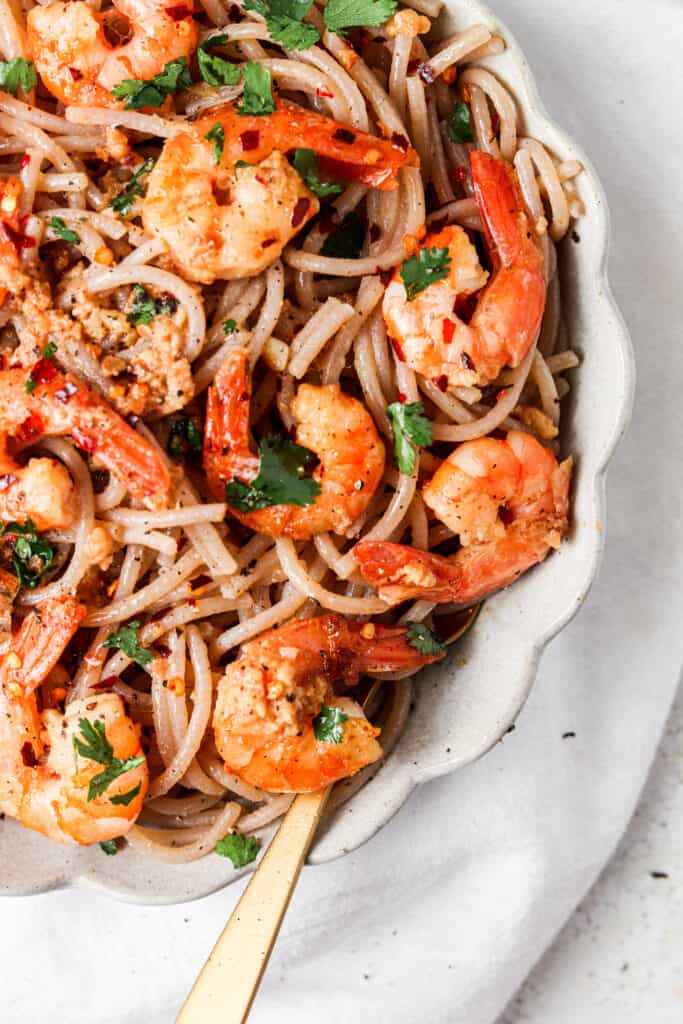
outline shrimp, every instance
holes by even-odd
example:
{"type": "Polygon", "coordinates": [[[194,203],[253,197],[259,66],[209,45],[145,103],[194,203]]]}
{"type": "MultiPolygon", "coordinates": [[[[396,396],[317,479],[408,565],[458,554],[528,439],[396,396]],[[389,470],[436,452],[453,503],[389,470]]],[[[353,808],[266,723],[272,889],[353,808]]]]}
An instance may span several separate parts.
{"type": "Polygon", "coordinates": [[[399,353],[415,371],[432,380],[446,380],[449,386],[482,386],[494,380],[505,366],[518,367],[537,336],[545,305],[546,289],[541,252],[534,239],[514,170],[507,162],[475,150],[470,156],[475,193],[492,252],[495,269],[491,278],[480,265],[476,250],[464,229],[454,224],[424,238],[424,248],[447,248],[450,259],[447,276],[431,284],[409,302],[398,270],[388,286],[383,301],[383,313],[387,327],[399,353]],[[465,300],[479,292],[476,308],[468,324],[457,315],[465,300]]]}
{"type": "Polygon", "coordinates": [[[383,756],[376,738],[380,732],[367,721],[359,704],[347,697],[334,696],[333,681],[355,686],[361,674],[413,669],[437,660],[443,655],[423,655],[406,641],[406,627],[391,627],[351,621],[337,614],[326,614],[316,618],[293,620],[244,645],[239,658],[227,667],[219,683],[213,724],[216,746],[228,770],[253,785],[271,792],[314,792],[354,773],[383,756]],[[321,712],[329,719],[336,717],[340,727],[336,737],[318,738],[321,720],[314,721],[321,712]]]}
{"type": "Polygon", "coordinates": [[[75,443],[124,483],[131,494],[151,509],[160,509],[168,503],[171,481],[166,463],[154,447],[134,430],[101,398],[84,383],[71,375],[59,372],[48,358],[41,358],[27,375],[26,368],[14,367],[0,370],[0,518],[6,522],[31,520],[37,529],[64,528],[73,522],[77,507],[73,485],[65,467],[49,458],[31,458],[26,466],[16,464],[7,447],[8,437],[23,442],[32,441],[41,436],[70,436],[75,443]]]}
{"type": "MultiPolygon", "coordinates": [[[[287,536],[301,541],[325,530],[343,534],[364,511],[382,479],[385,461],[385,449],[370,414],[360,402],[342,392],[338,385],[316,386],[302,383],[290,408],[296,424],[296,443],[313,451],[320,461],[312,476],[319,485],[319,494],[310,505],[276,504],[244,512],[229,505],[232,514],[251,529],[276,537],[287,536]]],[[[227,357],[208,392],[204,450],[204,466],[212,493],[221,501],[226,501],[225,484],[236,478],[249,484],[260,471],[260,458],[251,452],[249,437],[249,390],[246,349],[234,349],[227,357]]]]}
{"type": "Polygon", "coordinates": [[[147,786],[147,763],[141,748],[138,729],[126,715],[121,698],[110,692],[72,701],[64,713],[54,709],[38,710],[35,691],[55,666],[87,610],[69,595],[45,600],[40,609],[29,613],[11,642],[9,651],[0,656],[0,810],[57,842],[88,844],[116,838],[129,829],[140,811],[147,786]],[[94,760],[85,754],[89,739],[95,737],[94,760]],[[97,779],[106,769],[108,777],[97,779]]]}
{"type": "Polygon", "coordinates": [[[508,585],[559,545],[568,528],[568,495],[572,466],[571,457],[558,464],[553,453],[525,432],[511,431],[503,441],[487,437],[463,443],[444,461],[422,492],[423,500],[449,528],[459,535],[462,547],[450,558],[396,543],[361,541],[353,550],[365,580],[377,588],[382,598],[392,604],[417,597],[436,602],[473,603],[508,585]]]}
{"type": "Polygon", "coordinates": [[[19,290],[27,283],[27,279],[21,271],[17,240],[21,235],[20,210],[20,201],[22,190],[21,182],[16,178],[11,177],[1,183],[0,192],[0,308],[8,295],[19,290]]]}
{"type": "Polygon", "coordinates": [[[208,115],[166,141],[160,157],[149,176],[147,194],[141,205],[144,228],[166,241],[169,254],[187,278],[207,284],[219,279],[241,278],[257,274],[279,257],[285,245],[319,211],[319,201],[283,155],[298,146],[311,148],[322,157],[321,164],[343,176],[385,190],[397,188],[397,170],[418,160],[412,149],[354,130],[323,115],[277,100],[275,112],[267,116],[240,116],[233,103],[212,109],[208,115]],[[222,132],[222,150],[216,154],[214,141],[217,129],[222,132]]]}
{"type": "Polygon", "coordinates": [[[83,0],[57,1],[43,6],[35,6],[27,15],[28,36],[36,67],[49,91],[64,104],[116,108],[121,106],[121,101],[114,99],[110,90],[125,79],[150,79],[162,72],[166,63],[183,57],[189,58],[197,46],[198,29],[192,18],[192,4],[172,6],[161,0],[116,0],[113,10],[102,13],[83,0]],[[131,37],[121,45],[112,45],[107,35],[119,38],[129,33],[131,37]]]}

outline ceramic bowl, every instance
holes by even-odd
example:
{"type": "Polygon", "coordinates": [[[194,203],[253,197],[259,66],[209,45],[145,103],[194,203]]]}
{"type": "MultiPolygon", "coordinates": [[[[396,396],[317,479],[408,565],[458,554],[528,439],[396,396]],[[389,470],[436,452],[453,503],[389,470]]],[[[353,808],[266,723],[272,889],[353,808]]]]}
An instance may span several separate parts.
{"type": "MultiPolygon", "coordinates": [[[[605,474],[608,462],[626,425],[632,402],[634,371],[629,336],[611,294],[606,275],[609,226],[607,206],[600,183],[586,155],[549,118],[540,102],[529,66],[517,42],[491,11],[475,0],[448,0],[438,27],[443,36],[481,21],[507,40],[506,53],[485,61],[517,98],[525,133],[539,139],[563,159],[578,159],[586,170],[576,181],[587,212],[577,224],[574,239],[568,237],[560,246],[559,261],[563,299],[562,307],[571,347],[581,356],[581,367],[573,373],[574,385],[564,409],[563,449],[576,455],[572,534],[562,548],[509,589],[488,600],[475,626],[454,655],[423,673],[415,683],[415,707],[400,741],[374,779],[323,823],[308,860],[319,864],[354,849],[374,835],[402,805],[416,785],[461,768],[483,755],[505,733],[520,711],[533,683],[540,655],[549,641],[578,611],[597,572],[605,535],[605,474]]],[[[109,858],[98,849],[63,848],[8,821],[0,824],[0,891],[9,894],[34,893],[71,883],[94,885],[117,897],[142,902],[175,902],[201,897],[233,881],[239,875],[224,858],[209,856],[190,865],[170,866],[143,858],[128,848],[109,858]]]]}

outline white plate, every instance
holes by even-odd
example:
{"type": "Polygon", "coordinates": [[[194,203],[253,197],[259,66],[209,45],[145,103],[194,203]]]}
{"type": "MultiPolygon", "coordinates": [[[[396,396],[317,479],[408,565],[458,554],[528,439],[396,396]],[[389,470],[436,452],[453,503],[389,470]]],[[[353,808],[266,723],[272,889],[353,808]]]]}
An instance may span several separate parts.
{"type": "MultiPolygon", "coordinates": [[[[419,675],[415,685],[415,707],[400,742],[376,777],[323,825],[309,858],[316,864],[350,852],[377,832],[396,812],[418,784],[465,766],[486,752],[502,736],[522,708],[532,684],[542,649],[578,610],[596,574],[604,540],[605,514],[604,481],[606,467],[631,413],[635,369],[628,334],[609,289],[606,273],[609,226],[606,202],[596,174],[583,152],[549,119],[540,102],[528,64],[514,38],[490,10],[475,0],[447,0],[447,9],[438,26],[444,35],[481,21],[507,40],[506,53],[483,62],[509,87],[519,103],[524,133],[539,139],[561,158],[579,160],[586,170],[576,182],[587,211],[575,227],[580,240],[565,239],[560,248],[562,307],[571,347],[579,353],[583,365],[574,373],[575,385],[564,407],[563,449],[576,455],[572,533],[560,550],[509,589],[487,602],[474,628],[457,651],[457,655],[419,675]]],[[[76,882],[96,886],[115,896],[145,903],[177,902],[202,897],[239,877],[226,860],[212,855],[189,865],[169,866],[141,857],[129,848],[110,858],[97,849],[63,848],[7,820],[0,825],[0,894],[31,894],[76,882]]]]}

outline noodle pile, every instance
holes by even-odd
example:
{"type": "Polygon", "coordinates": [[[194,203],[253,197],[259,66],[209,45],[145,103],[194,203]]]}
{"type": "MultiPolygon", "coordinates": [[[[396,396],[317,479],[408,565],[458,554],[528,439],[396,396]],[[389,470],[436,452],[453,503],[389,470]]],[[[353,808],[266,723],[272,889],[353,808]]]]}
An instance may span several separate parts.
{"type": "MultiPolygon", "coordinates": [[[[293,797],[265,793],[227,773],[214,745],[210,726],[215,686],[224,664],[244,642],[290,619],[327,609],[349,616],[381,616],[380,622],[397,621],[359,574],[352,551],[359,539],[400,541],[433,550],[454,535],[430,515],[416,488],[421,464],[429,472],[435,457],[423,450],[411,475],[401,474],[389,459],[381,487],[345,537],[322,533],[306,544],[254,534],[237,524],[208,493],[200,462],[168,456],[169,433],[183,409],[201,421],[206,391],[228,351],[245,346],[254,375],[253,421],[261,435],[274,423],[291,429],[291,399],[301,382],[340,384],[362,399],[391,448],[390,402],[423,402],[437,442],[458,443],[502,429],[530,430],[554,446],[567,379],[578,360],[565,343],[555,249],[582,208],[571,181],[582,169],[575,162],[559,162],[538,141],[524,136],[516,100],[480,59],[501,53],[504,41],[479,24],[457,33],[428,52],[409,17],[345,37],[327,30],[315,5],[307,17],[320,30],[320,44],[291,52],[272,42],[263,19],[227,0],[202,0],[197,19],[201,41],[220,31],[223,57],[267,66],[280,95],[366,132],[408,137],[420,156],[421,168],[403,167],[398,190],[382,192],[351,182],[262,274],[201,287],[182,279],[168,259],[163,241],[144,232],[136,196],[126,216],[111,208],[111,198],[130,181],[131,162],[116,163],[116,148],[134,144],[135,166],[158,152],[186,119],[241,94],[244,85],[189,88],[175,96],[175,114],[59,105],[40,85],[27,97],[0,91],[0,180],[17,175],[22,182],[23,270],[37,275],[45,257],[61,315],[82,321],[86,332],[60,339],[57,362],[109,398],[117,384],[107,360],[124,376],[118,406],[166,457],[176,483],[177,507],[153,513],[136,504],[119,481],[96,468],[70,440],[44,440],[34,445],[65,464],[74,481],[81,505],[75,526],[46,536],[58,554],[44,584],[20,592],[19,603],[37,608],[49,596],[75,592],[91,609],[72,645],[73,684],[68,696],[83,698],[106,680],[142,727],[152,780],[142,817],[126,838],[135,849],[170,863],[188,862],[207,854],[228,831],[255,833],[284,812],[293,797]],[[393,352],[381,314],[384,274],[405,260],[406,240],[451,223],[482,232],[467,156],[472,147],[513,162],[543,255],[548,294],[541,334],[519,367],[505,370],[493,386],[442,388],[416,374],[393,352]],[[170,297],[178,360],[188,367],[187,398],[136,412],[132,374],[151,341],[140,333],[108,355],[88,336],[88,323],[128,309],[136,285],[170,297]],[[323,254],[331,217],[337,226],[356,211],[364,225],[372,225],[357,259],[323,254]],[[146,667],[102,643],[130,620],[139,623],[138,642],[156,655],[146,667]],[[452,141],[446,121],[457,98],[471,109],[473,144],[452,141]],[[78,237],[66,260],[49,225],[56,217],[78,237]]],[[[381,745],[388,753],[400,735],[412,698],[409,678],[398,678],[368,695],[367,713],[382,729],[381,745]]],[[[23,15],[8,0],[0,0],[0,58],[29,58],[23,15]]],[[[8,303],[0,306],[0,347],[5,351],[32,340],[30,317],[8,303]]],[[[418,600],[398,620],[431,623],[454,608],[418,600]]],[[[441,0],[408,0],[409,7],[433,19],[441,0]]],[[[64,678],[52,673],[41,690],[45,707],[64,678]]],[[[344,790],[347,794],[371,773],[371,768],[344,790]]]]}

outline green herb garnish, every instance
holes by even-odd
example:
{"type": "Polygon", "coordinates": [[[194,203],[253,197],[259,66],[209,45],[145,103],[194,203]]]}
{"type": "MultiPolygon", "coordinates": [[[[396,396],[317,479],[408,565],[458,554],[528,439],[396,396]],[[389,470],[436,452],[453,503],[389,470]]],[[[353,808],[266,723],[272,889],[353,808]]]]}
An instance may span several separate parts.
{"type": "Polygon", "coordinates": [[[408,626],[406,636],[409,644],[420,653],[427,656],[437,656],[445,652],[445,646],[438,638],[433,631],[423,624],[415,622],[407,622],[408,626]]]}
{"type": "Polygon", "coordinates": [[[129,791],[118,795],[113,796],[110,798],[110,802],[115,805],[119,805],[128,806],[136,796],[138,796],[141,790],[141,784],[139,784],[129,791]]]}
{"type": "Polygon", "coordinates": [[[341,743],[343,738],[344,732],[343,724],[348,720],[348,716],[337,707],[331,707],[323,704],[319,713],[313,720],[313,728],[316,739],[322,742],[327,742],[337,744],[341,743]]]}
{"type": "Polygon", "coordinates": [[[343,190],[340,185],[333,183],[320,182],[317,157],[312,149],[302,148],[297,148],[294,155],[293,166],[301,176],[308,187],[315,195],[321,198],[334,194],[338,194],[343,190]]]}
{"type": "Polygon", "coordinates": [[[57,351],[57,347],[56,343],[52,342],[48,342],[44,347],[42,354],[42,359],[52,360],[57,351]]]}
{"type": "Polygon", "coordinates": [[[367,26],[378,27],[390,19],[397,9],[397,0],[329,0],[323,11],[323,16],[326,27],[333,32],[338,32],[354,26],[367,26]]]}
{"type": "Polygon", "coordinates": [[[465,143],[473,141],[473,137],[471,119],[471,112],[469,106],[464,102],[460,101],[455,104],[453,109],[449,114],[447,118],[447,132],[450,139],[455,142],[460,143],[465,143]]]}
{"type": "Polygon", "coordinates": [[[81,239],[78,233],[68,228],[63,219],[58,217],[52,217],[48,223],[48,227],[61,239],[66,242],[73,244],[79,244],[81,239]]]}
{"type": "Polygon", "coordinates": [[[104,853],[109,856],[117,854],[118,848],[116,841],[113,839],[105,841],[98,844],[104,853]]]}
{"type": "MultiPolygon", "coordinates": [[[[91,801],[102,795],[115,779],[144,763],[144,754],[124,760],[114,757],[113,747],[107,738],[104,723],[100,719],[93,722],[81,717],[78,722],[82,737],[73,736],[73,747],[77,754],[85,758],[106,766],[103,771],[92,777],[89,784],[87,800],[91,801]]],[[[133,795],[127,801],[132,800],[136,793],[132,791],[133,795]]],[[[124,803],[123,799],[119,798],[117,803],[124,803]]],[[[129,797],[127,792],[121,797],[129,797]]],[[[118,799],[113,798],[112,803],[118,799]]]]}
{"type": "Polygon", "coordinates": [[[256,860],[260,847],[260,842],[255,836],[248,836],[238,833],[230,833],[218,841],[215,846],[215,852],[219,855],[230,859],[235,868],[243,867],[256,860]]]}
{"type": "Polygon", "coordinates": [[[172,420],[166,446],[168,453],[175,459],[180,460],[187,456],[192,457],[201,452],[203,445],[202,432],[193,419],[186,415],[180,413],[172,420]]]}
{"type": "Polygon", "coordinates": [[[239,83],[241,76],[241,69],[234,63],[215,54],[209,53],[209,48],[222,45],[228,41],[228,35],[220,33],[209,37],[200,44],[197,51],[198,68],[202,79],[212,86],[234,86],[239,83]]]}
{"type": "Polygon", "coordinates": [[[273,102],[270,71],[261,64],[249,61],[243,68],[244,90],[241,103],[238,109],[238,115],[269,115],[275,111],[275,106],[273,102]]]}
{"type": "Polygon", "coordinates": [[[432,431],[431,422],[424,414],[424,406],[422,401],[411,403],[393,402],[386,408],[391,421],[394,440],[394,454],[399,471],[408,476],[414,471],[416,462],[416,447],[421,446],[429,446],[432,442],[432,431]]]}
{"type": "Polygon", "coordinates": [[[315,458],[314,452],[278,435],[263,438],[259,446],[260,462],[258,476],[248,485],[236,479],[226,484],[226,502],[239,511],[248,512],[280,504],[286,504],[304,507],[313,503],[320,492],[320,485],[305,472],[315,458]]]}
{"type": "Polygon", "coordinates": [[[119,649],[132,660],[142,667],[146,666],[154,659],[153,651],[140,646],[137,631],[141,624],[137,621],[132,621],[117,631],[112,633],[101,645],[106,648],[119,649]]]}
{"type": "Polygon", "coordinates": [[[420,249],[417,255],[413,255],[402,263],[399,274],[406,290],[408,300],[412,301],[418,294],[432,284],[444,278],[448,275],[451,260],[446,247],[440,248],[433,247],[420,249]]]}
{"type": "Polygon", "coordinates": [[[177,301],[174,297],[166,295],[156,298],[150,295],[143,286],[136,284],[133,288],[133,305],[127,317],[128,322],[138,325],[146,325],[152,322],[157,315],[173,315],[177,308],[177,301]]]}
{"type": "Polygon", "coordinates": [[[37,79],[34,64],[20,57],[18,57],[6,62],[0,60],[0,89],[5,91],[16,97],[19,87],[25,95],[36,85],[37,79]]]}
{"type": "Polygon", "coordinates": [[[224,333],[227,334],[232,333],[236,329],[237,325],[236,321],[233,319],[228,319],[223,322],[222,328],[224,333]]]}
{"type": "Polygon", "coordinates": [[[225,141],[224,130],[219,122],[215,122],[209,132],[204,136],[207,141],[213,142],[213,158],[214,164],[218,165],[221,159],[225,141]]]}
{"type": "Polygon", "coordinates": [[[321,248],[321,254],[330,257],[348,259],[355,259],[359,257],[364,243],[365,235],[365,226],[356,212],[352,210],[342,221],[337,229],[327,236],[321,248]]]}
{"type": "Polygon", "coordinates": [[[309,48],[319,42],[319,33],[315,26],[302,21],[311,6],[311,0],[245,0],[244,9],[256,12],[265,18],[267,27],[272,39],[289,50],[301,50],[309,48]]]}
{"type": "Polygon", "coordinates": [[[112,198],[110,205],[115,211],[125,215],[129,213],[133,205],[135,199],[143,194],[143,188],[140,182],[140,178],[149,173],[156,162],[154,158],[148,157],[131,177],[122,191],[116,196],[112,198]]]}
{"type": "Polygon", "coordinates": [[[167,96],[171,95],[178,91],[193,86],[188,64],[187,58],[183,56],[166,63],[162,72],[148,80],[125,79],[111,90],[112,96],[117,99],[127,99],[123,109],[130,110],[161,106],[167,96]]]}
{"type": "Polygon", "coordinates": [[[23,525],[13,521],[5,526],[0,526],[0,534],[13,542],[12,557],[12,563],[20,584],[23,588],[34,589],[40,582],[52,563],[55,552],[51,545],[37,533],[34,524],[28,518],[23,525]]]}

